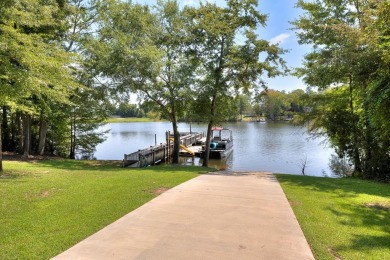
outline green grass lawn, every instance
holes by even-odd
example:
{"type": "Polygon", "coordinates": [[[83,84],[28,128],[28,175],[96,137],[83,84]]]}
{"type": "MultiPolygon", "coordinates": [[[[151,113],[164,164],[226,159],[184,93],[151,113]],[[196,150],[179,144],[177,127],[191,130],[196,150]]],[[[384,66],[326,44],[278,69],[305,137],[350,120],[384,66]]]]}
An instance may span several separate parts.
{"type": "Polygon", "coordinates": [[[322,259],[390,259],[390,185],[350,178],[338,179],[288,175],[276,175],[295,213],[297,218],[317,260],[322,259]]]}
{"type": "Polygon", "coordinates": [[[159,122],[163,120],[152,119],[148,118],[141,118],[131,117],[129,118],[109,118],[104,122],[109,123],[122,123],[127,122],[125,123],[138,122],[159,122]]]}
{"type": "Polygon", "coordinates": [[[60,253],[109,224],[157,196],[160,191],[168,189],[192,178],[205,169],[197,167],[179,167],[161,166],[138,169],[121,168],[117,165],[96,161],[49,160],[36,162],[16,162],[4,161],[5,172],[0,176],[0,259],[47,259],[60,253]]]}

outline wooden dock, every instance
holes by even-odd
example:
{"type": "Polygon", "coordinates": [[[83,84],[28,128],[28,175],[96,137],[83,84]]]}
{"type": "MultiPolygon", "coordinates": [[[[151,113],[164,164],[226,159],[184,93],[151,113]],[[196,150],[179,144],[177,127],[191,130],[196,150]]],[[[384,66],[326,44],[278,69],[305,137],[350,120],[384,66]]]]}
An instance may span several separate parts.
{"type": "MultiPolygon", "coordinates": [[[[133,153],[124,155],[123,163],[123,167],[137,167],[141,168],[157,164],[161,162],[167,161],[171,158],[173,151],[173,141],[171,141],[172,137],[169,132],[166,132],[167,141],[168,142],[146,148],[133,153]]],[[[180,144],[190,150],[193,145],[199,144],[205,137],[204,133],[180,133],[180,144]]],[[[200,151],[194,151],[195,153],[200,151]]]]}

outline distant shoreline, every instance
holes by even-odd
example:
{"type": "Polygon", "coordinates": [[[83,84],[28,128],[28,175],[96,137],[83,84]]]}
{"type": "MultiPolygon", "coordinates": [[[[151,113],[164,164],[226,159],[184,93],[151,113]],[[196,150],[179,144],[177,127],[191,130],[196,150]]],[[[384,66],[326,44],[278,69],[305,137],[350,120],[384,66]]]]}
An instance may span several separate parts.
{"type": "MultiPolygon", "coordinates": [[[[108,123],[124,123],[143,122],[169,122],[168,120],[164,120],[164,119],[161,120],[157,119],[145,118],[129,117],[125,118],[117,117],[110,117],[103,122],[108,123]]],[[[286,119],[280,118],[273,120],[267,119],[263,117],[256,118],[254,117],[247,117],[240,120],[234,121],[237,122],[274,122],[287,121],[291,121],[291,119],[286,119]]]]}
{"type": "Polygon", "coordinates": [[[167,120],[162,120],[146,118],[140,118],[132,117],[124,118],[120,118],[112,117],[114,118],[109,118],[105,120],[105,123],[123,123],[140,122],[164,122],[167,120]]]}

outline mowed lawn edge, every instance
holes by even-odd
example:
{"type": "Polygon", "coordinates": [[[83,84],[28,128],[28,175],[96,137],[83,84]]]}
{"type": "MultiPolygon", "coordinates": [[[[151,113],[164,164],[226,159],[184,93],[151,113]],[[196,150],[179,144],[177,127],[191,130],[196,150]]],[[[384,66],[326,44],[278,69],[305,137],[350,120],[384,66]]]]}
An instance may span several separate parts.
{"type": "Polygon", "coordinates": [[[295,214],[307,240],[317,260],[328,259],[390,259],[390,185],[365,180],[349,178],[329,178],[275,174],[295,214]]]}
{"type": "Polygon", "coordinates": [[[171,166],[164,166],[150,167],[141,169],[123,168],[110,162],[94,161],[49,160],[45,161],[28,162],[4,161],[4,171],[0,176],[0,259],[48,259],[64,251],[85,238],[156,197],[162,192],[197,176],[201,173],[206,173],[209,169],[199,167],[171,166]]]}

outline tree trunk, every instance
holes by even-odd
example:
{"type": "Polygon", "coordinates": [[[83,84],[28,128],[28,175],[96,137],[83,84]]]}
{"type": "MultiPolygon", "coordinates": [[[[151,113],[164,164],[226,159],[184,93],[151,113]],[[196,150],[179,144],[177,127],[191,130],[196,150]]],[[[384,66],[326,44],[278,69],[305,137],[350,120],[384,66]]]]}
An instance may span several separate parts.
{"type": "Polygon", "coordinates": [[[16,151],[17,143],[17,139],[18,133],[16,123],[16,113],[12,113],[11,115],[10,122],[11,126],[10,127],[10,147],[9,151],[16,151]]]}
{"type": "Polygon", "coordinates": [[[1,126],[0,128],[0,172],[4,171],[3,170],[2,160],[2,156],[3,152],[1,151],[3,151],[2,146],[2,135],[1,126]]]}
{"type": "Polygon", "coordinates": [[[75,159],[76,139],[76,113],[74,109],[73,112],[71,122],[71,137],[70,151],[69,158],[71,159],[75,159]]]}
{"type": "Polygon", "coordinates": [[[10,134],[8,120],[7,114],[7,110],[6,106],[3,106],[2,121],[1,128],[2,126],[2,135],[3,133],[2,140],[2,146],[5,151],[11,150],[10,149],[10,134]]]}
{"type": "Polygon", "coordinates": [[[220,48],[218,66],[215,71],[216,75],[214,87],[214,93],[212,97],[210,109],[210,119],[208,124],[206,142],[205,152],[202,166],[204,167],[208,167],[209,162],[211,134],[211,130],[214,124],[215,116],[216,101],[217,97],[218,90],[220,86],[220,82],[222,75],[223,65],[224,49],[225,37],[222,37],[220,48]]]}
{"type": "Polygon", "coordinates": [[[30,154],[31,142],[31,115],[27,114],[23,114],[22,118],[23,124],[23,135],[24,139],[23,146],[23,157],[27,158],[30,154]]]}
{"type": "Polygon", "coordinates": [[[205,146],[205,152],[203,156],[203,162],[202,166],[204,167],[208,167],[209,163],[210,147],[211,136],[212,128],[214,123],[215,109],[216,101],[216,97],[215,93],[212,97],[211,107],[210,114],[210,119],[208,124],[206,141],[205,146]]]}
{"type": "Polygon", "coordinates": [[[204,167],[208,167],[209,165],[210,146],[211,132],[211,131],[213,124],[213,120],[210,120],[208,124],[206,139],[205,147],[205,151],[203,155],[203,162],[202,166],[204,167]]]}
{"type": "Polygon", "coordinates": [[[15,151],[19,152],[17,153],[22,153],[23,149],[23,139],[24,141],[23,134],[23,130],[22,117],[22,113],[19,111],[17,112],[16,113],[15,123],[16,127],[16,136],[15,140],[17,140],[16,148],[15,151]]]}
{"type": "Polygon", "coordinates": [[[42,111],[40,116],[40,120],[39,137],[38,154],[41,155],[45,154],[44,153],[45,145],[46,141],[47,129],[47,121],[45,120],[43,111],[42,111]]]}
{"type": "Polygon", "coordinates": [[[173,164],[177,164],[179,163],[179,159],[180,143],[180,132],[179,134],[177,123],[175,118],[173,121],[172,119],[172,123],[174,135],[174,146],[173,151],[172,162],[173,164]]]}
{"type": "MultiPolygon", "coordinates": [[[[180,142],[180,134],[178,130],[176,114],[176,110],[175,101],[173,100],[171,100],[171,111],[170,116],[172,123],[173,130],[174,136],[174,143],[172,159],[172,164],[178,164],[179,162],[180,142]]],[[[169,88],[172,96],[174,95],[172,88],[169,88]]]]}

